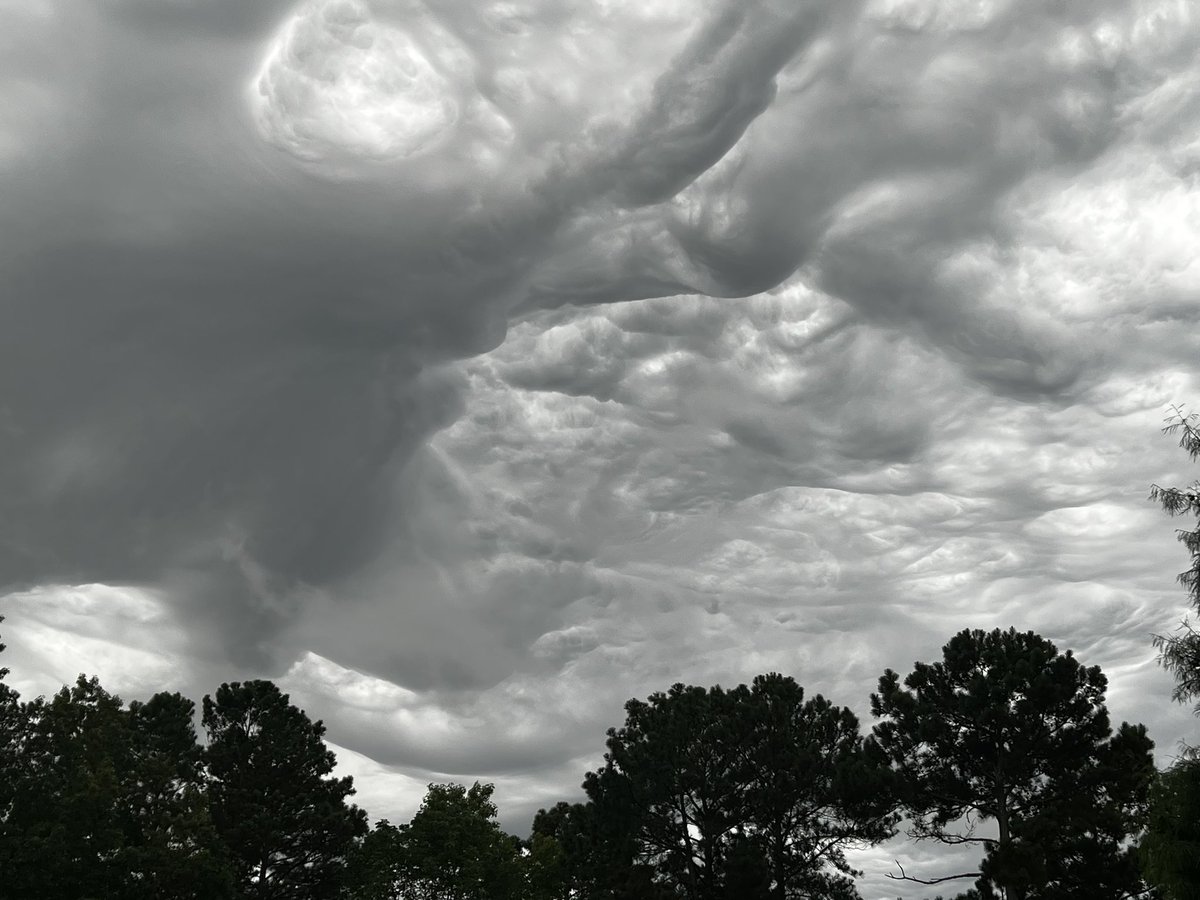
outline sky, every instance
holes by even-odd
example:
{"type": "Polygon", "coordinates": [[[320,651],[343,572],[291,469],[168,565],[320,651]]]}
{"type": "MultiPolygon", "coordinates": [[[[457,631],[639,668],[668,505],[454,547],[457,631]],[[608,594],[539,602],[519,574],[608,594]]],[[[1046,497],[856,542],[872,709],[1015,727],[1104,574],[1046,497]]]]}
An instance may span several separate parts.
{"type": "MultiPolygon", "coordinates": [[[[1173,403],[1200,408],[1200,8],[1188,0],[186,0],[0,0],[0,608],[11,684],[33,697],[87,672],[128,700],[169,688],[198,699],[224,681],[270,676],[328,730],[328,738],[371,816],[407,820],[430,781],[494,781],[503,824],[521,833],[538,807],[576,798],[626,700],[682,682],[732,685],[777,670],[870,720],[868,697],[886,667],[905,674],[963,627],[1033,629],[1108,673],[1113,718],[1147,723],[1164,764],[1197,727],[1155,662],[1149,636],[1171,630],[1187,609],[1175,576],[1189,561],[1148,487],[1192,481],[1197,471],[1160,428],[1173,403]]],[[[864,898],[895,898],[894,861],[935,876],[953,861],[902,841],[856,855],[864,898]]]]}

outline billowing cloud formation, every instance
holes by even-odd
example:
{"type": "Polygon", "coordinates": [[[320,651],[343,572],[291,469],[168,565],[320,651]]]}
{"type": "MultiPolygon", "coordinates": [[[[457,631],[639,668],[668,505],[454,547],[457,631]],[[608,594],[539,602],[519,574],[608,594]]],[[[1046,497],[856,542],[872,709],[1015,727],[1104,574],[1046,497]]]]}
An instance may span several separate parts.
{"type": "Polygon", "coordinates": [[[369,157],[408,156],[424,149],[455,122],[459,110],[450,95],[452,85],[433,67],[414,40],[399,30],[376,27],[364,5],[350,1],[309,7],[288,24],[266,61],[255,85],[260,98],[260,124],[269,136],[301,157],[323,157],[340,148],[369,157]]]}
{"type": "MultiPolygon", "coordinates": [[[[1034,628],[1109,671],[1116,714],[1148,722],[1166,753],[1184,729],[1146,642],[1182,611],[1171,525],[1143,500],[1148,483],[1185,480],[1183,461],[1155,432],[1165,404],[1196,398],[1200,302],[1198,162],[1200,15],[1184,0],[1063,4],[950,0],[420,3],[395,0],[275,2],[116,0],[79,9],[48,0],[0,7],[0,174],[0,568],[10,589],[5,630],[17,686],[36,693],[85,668],[132,697],[165,685],[198,695],[224,679],[267,673],[326,721],[370,808],[400,818],[432,778],[493,778],[511,828],[577,785],[626,699],[680,681],[731,683],[776,668],[858,710],[885,665],[904,670],[963,626],[1034,628]]],[[[900,848],[867,859],[867,896],[893,896],[881,875],[900,848]]]]}

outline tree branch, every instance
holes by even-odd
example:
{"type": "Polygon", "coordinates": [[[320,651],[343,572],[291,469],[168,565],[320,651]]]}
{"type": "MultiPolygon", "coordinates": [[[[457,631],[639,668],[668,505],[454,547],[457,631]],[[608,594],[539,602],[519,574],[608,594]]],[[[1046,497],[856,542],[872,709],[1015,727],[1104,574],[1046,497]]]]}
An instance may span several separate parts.
{"type": "Polygon", "coordinates": [[[976,843],[993,844],[998,842],[997,838],[966,836],[951,834],[939,834],[932,836],[932,839],[948,845],[956,845],[972,843],[976,843]]]}
{"type": "Polygon", "coordinates": [[[907,876],[902,865],[895,859],[896,864],[902,873],[898,876],[891,873],[885,873],[889,879],[911,882],[927,885],[934,885],[953,880],[965,878],[979,878],[983,874],[978,872],[952,875],[926,880],[911,876],[907,876]]]}

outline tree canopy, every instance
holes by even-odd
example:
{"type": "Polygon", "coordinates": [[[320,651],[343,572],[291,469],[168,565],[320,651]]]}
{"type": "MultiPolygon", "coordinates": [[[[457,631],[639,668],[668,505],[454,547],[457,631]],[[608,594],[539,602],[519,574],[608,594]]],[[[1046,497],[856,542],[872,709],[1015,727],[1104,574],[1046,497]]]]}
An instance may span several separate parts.
{"type": "Polygon", "coordinates": [[[132,874],[136,889],[128,895],[143,898],[232,897],[233,883],[227,854],[211,818],[203,754],[193,726],[195,703],[177,693],[159,692],[145,702],[131,701],[127,712],[131,742],[131,769],[134,774],[121,811],[126,835],[125,868],[132,874]]]}
{"type": "Polygon", "coordinates": [[[879,722],[864,741],[856,715],[774,672],[731,689],[680,685],[627,703],[624,725],[609,730],[603,765],[584,776],[585,802],[561,802],[538,812],[526,841],[500,827],[492,784],[433,783],[409,823],[379,821],[369,832],[348,778],[336,778],[322,723],[314,722],[269,680],[226,684],[202,702],[207,747],[198,745],[191,700],[166,691],[127,704],[84,676],[51,697],[25,702],[0,677],[0,895],[16,898],[101,897],[131,900],[334,898],[341,900],[775,900],[858,897],[848,851],[891,837],[903,809],[914,838],[979,848],[980,862],[970,873],[900,872],[901,879],[932,884],[959,876],[975,881],[956,900],[1063,900],[1149,896],[1138,868],[1165,900],[1197,899],[1197,801],[1200,783],[1195,760],[1184,759],[1153,784],[1150,740],[1141,726],[1111,726],[1104,704],[1105,677],[1037,635],[1010,630],[956,634],[933,663],[916,663],[907,678],[885,671],[870,705],[879,722]]]}
{"type": "Polygon", "coordinates": [[[902,683],[896,672],[887,670],[871,700],[872,713],[883,720],[874,727],[874,740],[891,760],[900,779],[897,797],[911,817],[911,834],[918,839],[979,846],[983,855],[978,871],[923,878],[925,883],[973,876],[982,899],[1002,894],[1010,900],[1135,896],[1142,890],[1135,858],[1128,844],[1142,826],[1153,769],[1152,744],[1143,727],[1122,724],[1114,735],[1104,703],[1106,680],[1098,667],[1086,668],[1035,633],[963,630],[945,645],[941,662],[917,663],[902,683]],[[985,822],[995,827],[994,836],[980,829],[985,822]]]}
{"type": "Polygon", "coordinates": [[[602,834],[625,854],[624,867],[647,870],[670,894],[695,900],[724,896],[735,879],[741,891],[769,889],[770,897],[855,897],[846,848],[869,845],[890,836],[894,822],[879,791],[886,777],[880,757],[865,753],[855,715],[818,696],[806,701],[801,687],[792,678],[770,673],[731,690],[674,685],[670,691],[627,703],[625,726],[609,730],[604,768],[588,774],[584,784],[602,834]]]}
{"type": "MultiPolygon", "coordinates": [[[[19,775],[24,763],[23,742],[25,731],[25,717],[18,693],[5,682],[9,672],[8,668],[0,666],[0,872],[5,869],[5,854],[12,845],[8,835],[19,775]]],[[[0,641],[0,653],[6,648],[0,641]]],[[[0,624],[5,620],[0,615],[0,624]]]]}
{"type": "Polygon", "coordinates": [[[325,730],[321,721],[314,722],[269,680],[225,684],[203,702],[203,723],[208,735],[207,759],[213,820],[232,861],[236,882],[241,895],[263,900],[336,897],[340,887],[344,860],[355,842],[367,829],[365,812],[345,802],[354,792],[351,779],[330,777],[336,760],[323,741],[325,730]]]}
{"type": "Polygon", "coordinates": [[[1158,778],[1152,790],[1150,812],[1147,833],[1139,848],[1146,880],[1158,888],[1167,900],[1200,900],[1200,760],[1192,757],[1180,760],[1158,778]]]}
{"type": "Polygon", "coordinates": [[[3,772],[12,795],[0,829],[0,861],[5,877],[5,896],[38,898],[99,896],[129,900],[157,898],[218,898],[231,896],[232,888],[223,851],[210,820],[192,717],[193,704],[176,694],[160,694],[126,709],[119,698],[105,691],[96,679],[82,677],[47,701],[39,700],[21,707],[20,758],[3,772]]]}
{"type": "MultiPolygon", "coordinates": [[[[1192,527],[1179,529],[1177,535],[1188,551],[1191,559],[1189,567],[1177,577],[1187,591],[1191,607],[1200,614],[1200,481],[1194,481],[1186,487],[1164,487],[1157,485],[1151,486],[1150,498],[1158,502],[1165,512],[1173,516],[1196,517],[1192,527]]],[[[1154,643],[1160,652],[1160,661],[1176,678],[1174,698],[1181,702],[1195,702],[1195,711],[1200,715],[1200,632],[1186,617],[1175,634],[1157,636],[1154,643]]],[[[1180,446],[1194,463],[1200,457],[1200,417],[1194,414],[1186,415],[1179,409],[1169,419],[1164,432],[1178,437],[1180,446]]]]}
{"type": "Polygon", "coordinates": [[[122,775],[127,772],[129,747],[120,700],[104,691],[96,680],[80,677],[72,687],[65,687],[48,701],[39,700],[27,707],[21,769],[17,774],[14,799],[7,822],[10,840],[4,868],[8,889],[17,897],[120,896],[122,879],[118,860],[124,845],[120,822],[113,812],[121,807],[122,775]]]}
{"type": "Polygon", "coordinates": [[[351,883],[364,898],[411,898],[415,900],[522,900],[526,897],[519,840],[503,832],[495,818],[497,811],[491,799],[495,786],[476,782],[469,789],[459,784],[430,784],[421,806],[408,825],[393,826],[384,819],[369,834],[352,866],[351,883]]]}

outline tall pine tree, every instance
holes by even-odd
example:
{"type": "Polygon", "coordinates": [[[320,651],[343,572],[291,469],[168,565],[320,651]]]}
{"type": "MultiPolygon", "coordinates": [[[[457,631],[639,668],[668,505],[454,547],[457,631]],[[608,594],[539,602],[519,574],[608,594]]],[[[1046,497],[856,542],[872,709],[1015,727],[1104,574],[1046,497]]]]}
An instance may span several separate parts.
{"type": "MultiPolygon", "coordinates": [[[[915,838],[979,847],[983,855],[978,871],[952,877],[974,877],[982,900],[1002,895],[1009,900],[1082,900],[1135,897],[1143,890],[1130,841],[1144,824],[1148,789],[1154,774],[1151,742],[1142,726],[1121,725],[1114,735],[1104,703],[1106,680],[1098,667],[1086,668],[1039,635],[998,630],[961,632],[944,646],[941,662],[918,663],[904,680],[888,669],[871,699],[873,714],[883,720],[874,728],[874,739],[892,761],[900,781],[900,798],[911,817],[911,833],[915,838]],[[977,827],[986,822],[994,834],[977,827]]],[[[925,873],[924,883],[949,879],[925,873]]],[[[905,880],[922,880],[902,873],[905,880]]]]}
{"type": "Polygon", "coordinates": [[[203,722],[209,738],[207,753],[213,821],[232,860],[240,896],[257,900],[319,900],[338,896],[346,858],[356,839],[367,831],[365,812],[345,801],[354,792],[351,778],[331,778],[336,757],[324,744],[324,724],[312,721],[270,680],[223,684],[212,697],[203,698],[203,722]]]}
{"type": "MultiPolygon", "coordinates": [[[[584,786],[591,800],[593,828],[608,851],[611,873],[625,870],[630,886],[645,874],[668,895],[697,900],[766,892],[772,899],[857,897],[844,850],[873,844],[891,835],[894,822],[886,801],[887,770],[880,754],[866,753],[854,713],[817,696],[808,700],[794,679],[770,673],[731,690],[674,685],[669,692],[626,703],[626,725],[609,731],[605,767],[587,775],[584,786]]],[[[620,895],[639,896],[636,888],[620,887],[620,895]]]]}

